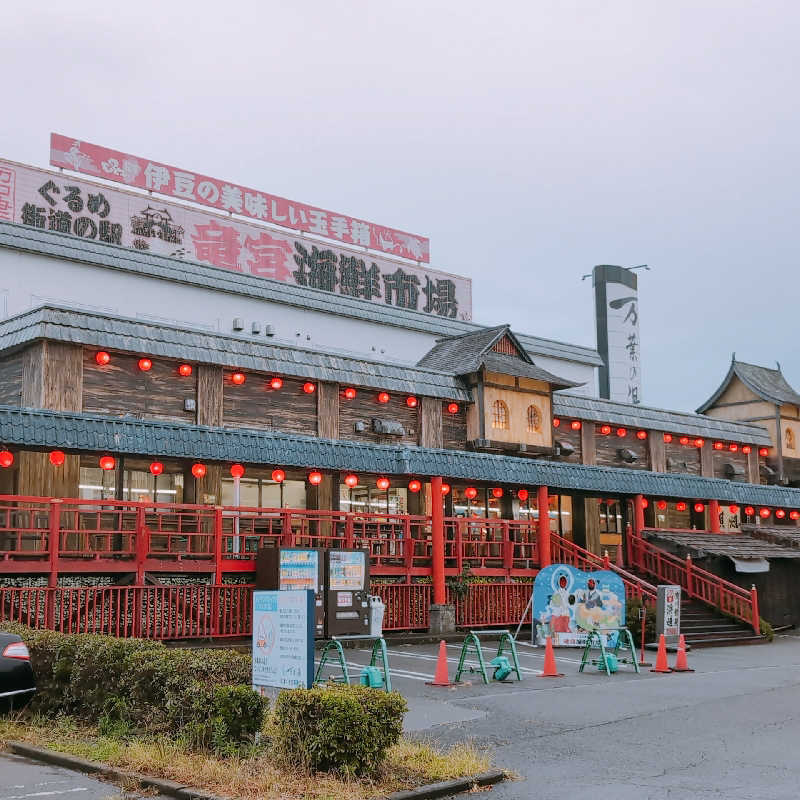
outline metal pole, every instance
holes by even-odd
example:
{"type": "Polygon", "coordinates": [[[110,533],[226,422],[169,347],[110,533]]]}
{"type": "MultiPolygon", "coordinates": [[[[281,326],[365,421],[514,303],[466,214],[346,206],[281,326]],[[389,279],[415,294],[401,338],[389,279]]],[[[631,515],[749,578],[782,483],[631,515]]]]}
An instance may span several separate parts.
{"type": "Polygon", "coordinates": [[[239,512],[238,510],[240,506],[240,477],[234,475],[233,480],[233,500],[236,510],[233,521],[234,536],[233,541],[233,552],[237,554],[240,552],[240,544],[239,535],[240,527],[239,512]]]}

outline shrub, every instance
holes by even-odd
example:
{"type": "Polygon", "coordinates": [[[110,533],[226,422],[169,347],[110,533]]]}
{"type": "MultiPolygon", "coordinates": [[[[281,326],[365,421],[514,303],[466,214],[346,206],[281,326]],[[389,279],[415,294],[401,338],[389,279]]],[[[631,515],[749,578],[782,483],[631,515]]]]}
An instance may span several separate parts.
{"type": "Polygon", "coordinates": [[[50,716],[68,714],[91,723],[99,723],[104,730],[122,732],[127,730],[179,736],[192,746],[228,750],[246,745],[261,728],[269,703],[250,689],[251,670],[249,656],[231,651],[171,649],[158,642],[87,634],[63,634],[4,624],[4,628],[21,635],[29,646],[38,689],[31,704],[31,710],[50,716]]]}
{"type": "Polygon", "coordinates": [[[361,686],[332,685],[320,688],[284,690],[277,698],[273,716],[274,729],[273,738],[277,754],[293,765],[318,771],[336,771],[349,776],[364,775],[374,772],[384,760],[388,748],[397,743],[401,735],[403,715],[407,709],[406,700],[397,692],[388,693],[361,686]]]}

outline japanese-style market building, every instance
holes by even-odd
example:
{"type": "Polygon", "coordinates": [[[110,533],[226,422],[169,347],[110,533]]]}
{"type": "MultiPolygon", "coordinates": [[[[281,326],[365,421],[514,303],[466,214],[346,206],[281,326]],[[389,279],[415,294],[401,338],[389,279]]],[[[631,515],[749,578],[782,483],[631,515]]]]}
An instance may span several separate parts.
{"type": "MultiPolygon", "coordinates": [[[[0,238],[0,617],[77,629],[172,638],[246,634],[255,551],[270,544],[368,547],[373,590],[386,600],[388,629],[425,630],[443,607],[454,606],[456,625],[516,624],[539,568],[553,561],[620,571],[629,593],[652,601],[656,582],[681,583],[690,597],[733,615],[729,634],[759,627],[759,614],[774,624],[795,624],[800,610],[791,588],[800,555],[800,463],[800,399],[779,372],[734,361],[720,389],[695,415],[598,398],[598,369],[604,362],[596,350],[470,322],[468,294],[457,295],[458,282],[410,260],[358,258],[309,239],[282,252],[294,279],[219,265],[202,256],[225,235],[178,253],[188,233],[152,195],[126,194],[148,208],[103,228],[99,223],[114,219],[107,185],[43,171],[37,198],[17,186],[0,238]],[[57,216],[91,195],[100,217],[93,228],[57,216]],[[463,596],[447,584],[466,574],[482,579],[463,596]],[[141,242],[128,247],[113,224],[141,242]],[[167,254],[149,246],[149,237],[172,248],[167,254]],[[336,280],[321,284],[322,266],[336,280]]],[[[224,230],[225,217],[217,215],[205,228],[224,230]]]]}

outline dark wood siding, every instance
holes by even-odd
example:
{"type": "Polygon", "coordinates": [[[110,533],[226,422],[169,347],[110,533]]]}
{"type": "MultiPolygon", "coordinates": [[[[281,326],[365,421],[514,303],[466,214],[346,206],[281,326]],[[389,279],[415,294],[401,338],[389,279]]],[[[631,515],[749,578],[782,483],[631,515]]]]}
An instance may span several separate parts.
{"type": "Polygon", "coordinates": [[[677,437],[671,442],[665,443],[666,471],[670,473],[684,473],[688,474],[699,475],[701,470],[701,453],[700,449],[692,445],[681,445],[677,437]]]}
{"type": "Polygon", "coordinates": [[[441,404],[442,422],[442,443],[444,448],[451,449],[465,449],[467,437],[467,405],[463,403],[459,403],[459,410],[454,415],[447,410],[450,401],[441,404]]]}
{"type": "Polygon", "coordinates": [[[20,406],[21,402],[23,363],[24,353],[20,351],[4,356],[0,362],[0,404],[20,406]]]}
{"type": "Polygon", "coordinates": [[[447,414],[440,400],[436,398],[425,397],[420,400],[419,425],[419,445],[423,447],[438,448],[443,448],[443,414],[447,414]]]}
{"type": "Polygon", "coordinates": [[[562,420],[559,427],[553,429],[554,446],[558,446],[558,442],[569,444],[574,448],[574,452],[568,456],[562,454],[558,460],[571,463],[582,463],[581,438],[581,430],[573,430],[570,426],[569,421],[562,420]]]}
{"type": "Polygon", "coordinates": [[[269,383],[271,377],[248,373],[245,384],[235,386],[231,380],[232,371],[225,369],[223,380],[223,417],[225,427],[241,427],[300,433],[308,435],[317,435],[317,393],[307,394],[302,389],[304,381],[283,377],[283,387],[278,390],[271,389],[269,383]]]}
{"type": "Polygon", "coordinates": [[[735,452],[731,452],[727,450],[713,450],[713,467],[714,477],[730,479],[742,482],[747,482],[747,456],[739,451],[735,452]],[[732,464],[739,473],[732,476],[726,473],[726,465],[732,464]]]}
{"type": "Polygon", "coordinates": [[[409,408],[406,404],[407,395],[399,393],[391,393],[389,403],[381,404],[377,402],[377,391],[369,389],[359,389],[355,399],[349,400],[342,398],[340,402],[339,425],[339,435],[341,439],[392,444],[404,444],[415,445],[418,441],[418,408],[409,408]],[[372,429],[373,418],[399,422],[403,427],[405,432],[403,436],[376,434],[372,429]],[[357,432],[354,425],[359,422],[365,423],[365,431],[357,432]]]}
{"type": "Polygon", "coordinates": [[[122,416],[127,414],[146,419],[155,419],[186,422],[195,422],[195,413],[184,411],[184,401],[196,397],[196,370],[188,377],[181,377],[177,371],[179,363],[152,359],[152,369],[144,373],[138,367],[139,356],[135,355],[112,353],[111,363],[104,366],[97,365],[94,358],[95,351],[87,349],[84,353],[83,362],[84,372],[83,411],[122,416]]]}
{"type": "Polygon", "coordinates": [[[628,430],[626,436],[620,437],[616,435],[616,428],[609,435],[603,435],[598,433],[595,440],[596,448],[596,465],[601,466],[608,466],[647,470],[649,468],[647,440],[641,440],[636,437],[636,431],[628,430]],[[632,462],[624,461],[619,454],[619,450],[629,450],[636,455],[636,460],[632,462]]]}

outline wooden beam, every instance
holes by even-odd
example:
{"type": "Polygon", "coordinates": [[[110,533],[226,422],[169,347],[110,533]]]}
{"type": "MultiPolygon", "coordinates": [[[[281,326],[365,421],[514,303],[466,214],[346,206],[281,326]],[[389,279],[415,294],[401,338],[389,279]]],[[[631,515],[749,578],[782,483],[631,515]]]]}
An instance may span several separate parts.
{"type": "Polygon", "coordinates": [[[423,447],[436,448],[443,448],[442,402],[439,398],[423,397],[421,402],[420,417],[419,445],[423,447]]]}
{"type": "Polygon", "coordinates": [[[197,392],[196,407],[197,424],[201,425],[218,426],[223,426],[223,370],[221,366],[207,365],[197,365],[197,392]]]}
{"type": "Polygon", "coordinates": [[[317,386],[317,435],[323,438],[334,439],[339,439],[339,384],[320,381],[317,386]]]}

